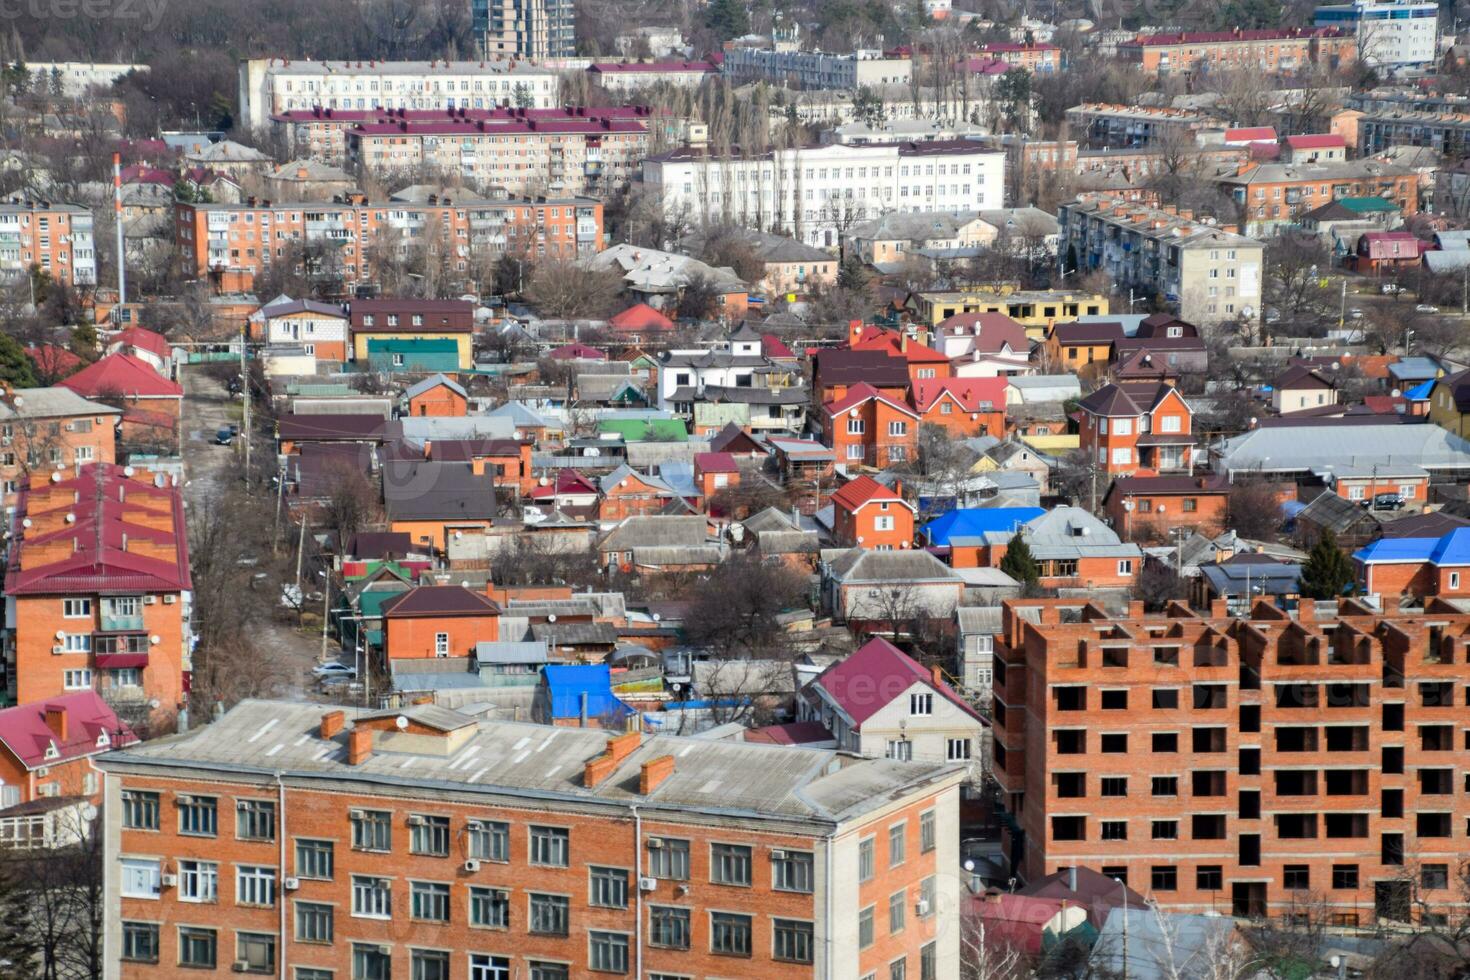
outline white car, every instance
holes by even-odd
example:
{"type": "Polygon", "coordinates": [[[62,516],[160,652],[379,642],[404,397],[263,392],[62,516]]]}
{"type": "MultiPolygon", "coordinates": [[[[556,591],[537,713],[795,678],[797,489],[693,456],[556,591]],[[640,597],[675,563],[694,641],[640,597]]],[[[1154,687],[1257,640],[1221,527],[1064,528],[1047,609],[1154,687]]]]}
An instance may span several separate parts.
{"type": "Polygon", "coordinates": [[[1383,295],[1394,295],[1403,291],[1403,287],[1393,283],[1382,284],[1380,291],[1383,295]]]}
{"type": "Polygon", "coordinates": [[[1439,308],[1436,306],[1428,304],[1420,304],[1415,307],[1415,312],[1423,314],[1436,314],[1440,312],[1439,308]]]}
{"type": "Polygon", "coordinates": [[[330,662],[325,664],[320,664],[313,669],[313,674],[317,677],[323,679],[341,678],[342,679],[355,678],[357,674],[355,666],[350,665],[339,662],[330,662]]]}

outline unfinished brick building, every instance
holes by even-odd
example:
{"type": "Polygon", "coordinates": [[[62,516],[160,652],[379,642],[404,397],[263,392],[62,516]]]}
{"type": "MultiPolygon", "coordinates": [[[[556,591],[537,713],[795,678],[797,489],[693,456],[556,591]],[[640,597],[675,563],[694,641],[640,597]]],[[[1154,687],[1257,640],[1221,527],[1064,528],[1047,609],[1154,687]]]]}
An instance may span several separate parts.
{"type": "Polygon", "coordinates": [[[1307,604],[1289,612],[1258,601],[1248,617],[1228,617],[1221,602],[1200,613],[1176,603],[1161,614],[1144,615],[1139,602],[1120,620],[1076,599],[1008,601],[996,650],[993,763],[1009,813],[1008,854],[1018,875],[1029,880],[1075,865],[1115,877],[1173,910],[1212,910],[1240,915],[1319,913],[1340,924],[1417,915],[1466,901],[1456,881],[1470,831],[1470,614],[1434,598],[1424,610],[1381,613],[1354,602],[1307,604]]]}

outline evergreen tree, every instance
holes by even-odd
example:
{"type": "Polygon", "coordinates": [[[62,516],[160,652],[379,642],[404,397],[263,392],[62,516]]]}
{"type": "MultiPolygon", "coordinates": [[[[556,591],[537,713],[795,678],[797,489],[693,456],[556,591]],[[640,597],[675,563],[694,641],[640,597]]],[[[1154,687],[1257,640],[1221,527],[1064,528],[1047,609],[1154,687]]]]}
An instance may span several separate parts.
{"type": "Polygon", "coordinates": [[[37,383],[33,366],[23,346],[13,337],[7,334],[0,334],[0,380],[15,388],[37,387],[37,383]]]}
{"type": "Polygon", "coordinates": [[[737,0],[712,0],[706,11],[706,24],[722,42],[749,33],[749,14],[747,6],[737,0]]]}
{"type": "Polygon", "coordinates": [[[1018,532],[1013,537],[999,565],[1000,570],[1024,586],[1033,586],[1038,582],[1040,569],[1024,537],[1018,532]]]}
{"type": "Polygon", "coordinates": [[[4,967],[6,976],[31,976],[39,950],[39,945],[35,939],[36,925],[31,916],[32,897],[25,890],[23,866],[13,859],[0,864],[0,966],[4,967]]]}
{"type": "Polygon", "coordinates": [[[70,351],[80,357],[87,362],[91,362],[97,359],[99,338],[95,326],[91,323],[84,321],[74,326],[68,345],[70,351]]]}
{"type": "Polygon", "coordinates": [[[1341,596],[1354,577],[1352,566],[1339,547],[1334,534],[1329,530],[1324,530],[1301,567],[1300,592],[1303,597],[1315,599],[1332,599],[1341,596]]]}
{"type": "Polygon", "coordinates": [[[837,286],[843,289],[857,291],[864,291],[868,286],[869,280],[867,271],[862,261],[855,256],[848,256],[841,264],[838,271],[837,286]]]}

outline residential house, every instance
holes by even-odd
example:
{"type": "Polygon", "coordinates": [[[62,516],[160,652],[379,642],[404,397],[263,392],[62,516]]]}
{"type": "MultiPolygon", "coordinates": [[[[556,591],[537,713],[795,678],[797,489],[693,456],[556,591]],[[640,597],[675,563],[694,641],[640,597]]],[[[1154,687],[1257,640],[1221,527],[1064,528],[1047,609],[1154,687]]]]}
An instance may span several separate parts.
{"type": "Polygon", "coordinates": [[[1343,135],[1335,133],[1289,135],[1281,143],[1280,161],[1284,163],[1303,164],[1343,162],[1347,157],[1347,144],[1343,135]]]}
{"type": "Polygon", "coordinates": [[[836,546],[846,548],[863,548],[879,550],[901,550],[914,546],[915,507],[901,496],[901,492],[887,488],[864,474],[845,484],[832,495],[833,513],[833,539],[836,546]]]}
{"type": "Polygon", "coordinates": [[[633,516],[625,518],[603,535],[596,545],[602,567],[628,572],[662,565],[669,558],[689,557],[701,564],[717,564],[722,554],[721,548],[710,540],[708,520],[702,516],[633,516]]]}
{"type": "Polygon", "coordinates": [[[708,400],[732,402],[749,405],[749,424],[752,429],[799,431],[804,423],[807,393],[795,366],[765,356],[761,335],[748,323],[743,323],[717,346],[707,349],[670,349],[660,354],[657,376],[660,408],[691,414],[696,403],[708,400]]]}
{"type": "Polygon", "coordinates": [[[962,313],[946,319],[934,328],[933,346],[950,359],[954,377],[1004,377],[1031,373],[1035,370],[1030,361],[1030,343],[1022,326],[1003,313],[962,313]]]}
{"type": "Polygon", "coordinates": [[[944,762],[968,767],[972,778],[978,780],[988,740],[988,726],[984,719],[944,681],[938,668],[927,670],[884,638],[874,637],[852,654],[825,670],[797,692],[797,722],[818,722],[828,728],[840,749],[861,756],[911,761],[944,762]]]}
{"type": "Polygon", "coordinates": [[[842,400],[855,385],[865,384],[893,400],[906,400],[911,379],[906,363],[882,350],[822,349],[813,356],[813,399],[820,404],[842,400]]]}
{"type": "Polygon", "coordinates": [[[383,487],[386,513],[391,531],[409,533],[415,547],[431,548],[441,554],[446,551],[449,539],[457,534],[483,533],[497,514],[494,478],[488,474],[476,474],[469,463],[431,460],[393,459],[383,464],[383,487]]]}
{"type": "Polygon", "coordinates": [[[1337,404],[1339,395],[1335,382],[1316,370],[1302,365],[1292,365],[1271,381],[1271,408],[1281,414],[1315,409],[1337,404]]]}
{"type": "Polygon", "coordinates": [[[447,439],[431,441],[426,447],[430,459],[436,461],[469,463],[472,473],[478,476],[488,474],[493,476],[497,488],[512,489],[521,496],[528,495],[536,485],[533,462],[533,442],[528,438],[516,439],[447,439]]]}
{"type": "Polygon", "coordinates": [[[24,705],[74,691],[95,690],[136,723],[170,724],[185,701],[191,671],[189,613],[192,586],[182,497],[178,488],[136,478],[127,469],[109,463],[89,463],[71,474],[36,475],[19,491],[4,590],[10,607],[6,685],[13,700],[24,705]]]}
{"type": "Polygon", "coordinates": [[[1221,533],[1229,524],[1229,482],[1220,476],[1169,475],[1165,476],[1119,476],[1113,481],[1102,499],[1102,506],[1115,530],[1120,530],[1124,540],[1152,539],[1165,540],[1180,529],[1190,529],[1206,535],[1221,533]]]}
{"type": "Polygon", "coordinates": [[[768,299],[791,295],[804,295],[815,289],[823,289],[835,284],[838,270],[838,259],[834,254],[793,238],[753,229],[735,229],[734,233],[763,265],[763,275],[757,286],[768,299]]]}
{"type": "Polygon", "coordinates": [[[478,643],[498,641],[501,607],[483,593],[458,585],[422,585],[397,594],[381,604],[381,611],[385,632],[385,652],[389,662],[397,660],[473,656],[478,643]]]}
{"type": "Polygon", "coordinates": [[[366,369],[374,374],[391,375],[401,373],[417,374],[440,373],[459,373],[462,362],[459,343],[452,338],[368,338],[363,345],[366,351],[366,369]]]}
{"type": "Polygon", "coordinates": [[[1113,345],[1124,339],[1122,324],[1115,322],[1074,322],[1054,323],[1042,345],[1043,356],[1052,368],[1079,374],[1093,365],[1097,365],[1093,372],[1100,372],[1112,357],[1113,345]]]}
{"type": "Polygon", "coordinates": [[[926,523],[918,532],[928,551],[946,560],[950,567],[958,569],[996,567],[1010,538],[1023,527],[1046,513],[1042,508],[1034,506],[1005,507],[955,508],[926,523]]]}
{"type": "Polygon", "coordinates": [[[919,342],[908,330],[898,331],[863,324],[859,321],[851,321],[849,325],[849,348],[853,350],[877,350],[886,352],[890,357],[906,363],[911,385],[925,379],[948,378],[951,374],[951,367],[947,356],[919,342]]]}
{"type": "MultiPolygon", "coordinates": [[[[1138,545],[1122,541],[1117,532],[1081,508],[1062,505],[1028,522],[1015,533],[1023,534],[1040,570],[1039,582],[1044,588],[1121,589],[1131,588],[1142,569],[1144,555],[1138,545]]],[[[990,557],[997,568],[1004,555],[1004,547],[991,547],[990,557]]]]}
{"type": "Polygon", "coordinates": [[[17,840],[8,834],[11,808],[47,798],[81,798],[100,802],[102,780],[94,760],[103,754],[138,742],[137,736],[97,692],[88,690],[65,694],[0,710],[0,839],[9,845],[17,840]]]}
{"type": "Polygon", "coordinates": [[[571,517],[585,518],[595,516],[600,495],[600,489],[596,483],[575,469],[561,468],[555,471],[554,477],[542,477],[537,481],[538,485],[529,491],[528,495],[534,505],[545,510],[559,511],[571,517]]]}
{"type": "Polygon", "coordinates": [[[870,466],[881,469],[916,457],[920,416],[904,403],[889,397],[867,383],[859,383],[849,389],[846,395],[823,405],[818,418],[823,442],[833,449],[839,468],[870,466]]]}
{"type": "Polygon", "coordinates": [[[709,500],[718,493],[738,486],[741,481],[741,471],[736,459],[732,454],[720,452],[695,453],[693,470],[695,486],[708,505],[709,500]]]}
{"type": "Polygon", "coordinates": [[[1192,411],[1176,388],[1166,384],[1120,385],[1110,382],[1077,403],[1081,413],[1080,446],[1108,474],[1192,469],[1194,454],[1194,437],[1192,431],[1192,411]]]}
{"type": "Polygon", "coordinates": [[[464,387],[442,374],[435,374],[414,384],[407,389],[404,396],[408,404],[408,415],[413,416],[466,416],[468,409],[468,395],[464,387]]]}
{"type": "Polygon", "coordinates": [[[1282,608],[1290,608],[1299,604],[1301,567],[1299,562],[1264,554],[1244,552],[1214,563],[1203,563],[1198,566],[1198,575],[1190,580],[1192,605],[1199,609],[1213,609],[1216,602],[1222,602],[1230,615],[1240,615],[1263,599],[1275,603],[1282,608]]]}
{"type": "Polygon", "coordinates": [[[1430,597],[1465,598],[1470,595],[1470,528],[1458,528],[1438,537],[1385,537],[1371,543],[1353,553],[1357,587],[1363,594],[1378,597],[1387,609],[1405,601],[1421,603],[1430,597]]]}
{"type": "Polygon", "coordinates": [[[89,462],[111,463],[115,460],[116,428],[123,411],[110,405],[84,398],[67,387],[57,386],[48,388],[6,389],[0,393],[0,479],[3,483],[3,506],[12,507],[31,473],[73,468],[89,462]]]}
{"type": "Polygon", "coordinates": [[[694,505],[686,501],[674,487],[661,477],[639,472],[624,464],[599,479],[600,500],[597,514],[599,521],[605,523],[618,522],[630,517],[687,512],[694,509],[694,505]]]}
{"type": "Polygon", "coordinates": [[[1428,416],[1431,422],[1462,439],[1470,438],[1470,368],[1434,379],[1430,390],[1428,416]]]}
{"type": "Polygon", "coordinates": [[[1006,430],[1006,380],[1000,376],[920,380],[913,385],[912,405],[922,424],[932,424],[942,427],[955,437],[986,435],[1002,435],[1006,430]]]}
{"type": "MultiPolygon", "coordinates": [[[[420,341],[451,341],[454,345],[456,357],[452,370],[466,371],[473,366],[474,303],[462,300],[434,300],[411,298],[381,298],[369,300],[357,300],[350,304],[352,358],[358,361],[369,361],[369,342],[420,341]]],[[[390,356],[403,356],[403,351],[389,351],[390,356]]],[[[397,362],[400,369],[416,362],[397,362]]]]}
{"type": "Polygon", "coordinates": [[[1212,455],[1215,471],[1232,475],[1251,473],[1278,479],[1290,477],[1309,478],[1322,469],[1347,466],[1354,467],[1368,459],[1386,467],[1408,464],[1428,470],[1434,477],[1455,480],[1457,474],[1470,473],[1470,443],[1439,425],[1424,424],[1406,416],[1371,414],[1332,419],[1270,420],[1254,429],[1223,441],[1212,455]]]}
{"type": "Polygon", "coordinates": [[[349,317],[342,307],[313,300],[294,300],[282,295],[249,315],[251,334],[275,348],[300,347],[321,360],[342,362],[348,359],[349,317]]]}
{"type": "Polygon", "coordinates": [[[928,552],[920,550],[882,551],[860,548],[824,554],[820,567],[824,605],[837,622],[846,622],[850,628],[890,633],[911,631],[917,622],[951,619],[966,586],[963,578],[928,552]]]}
{"type": "Polygon", "coordinates": [[[135,326],[124,329],[106,340],[103,350],[104,355],[126,353],[144,362],[165,378],[173,379],[175,370],[173,349],[165,337],[157,333],[135,326]]]}
{"type": "Polygon", "coordinates": [[[638,302],[609,318],[608,326],[611,331],[635,343],[651,343],[675,331],[675,323],[662,313],[646,303],[638,302]]]}
{"type": "Polygon", "coordinates": [[[591,269],[615,271],[621,275],[626,293],[634,300],[665,312],[675,310],[687,285],[697,280],[714,290],[717,319],[734,322],[745,316],[748,308],[749,288],[730,268],[715,268],[689,256],[624,243],[608,248],[586,260],[591,269]]]}
{"type": "Polygon", "coordinates": [[[1352,257],[1352,266],[1355,271],[1370,275],[1379,275],[1418,268],[1427,244],[1409,231],[1370,231],[1362,234],[1358,239],[1356,248],[1352,257]]]}
{"type": "Polygon", "coordinates": [[[1040,339],[1055,323],[1074,320],[1082,316],[1106,316],[1109,311],[1109,302],[1106,296],[1074,293],[1069,291],[1019,291],[1006,288],[999,290],[981,290],[919,292],[910,296],[907,305],[919,323],[932,328],[951,317],[964,313],[1001,313],[1022,324],[1030,339],[1040,339]]]}
{"type": "Polygon", "coordinates": [[[161,375],[148,363],[129,353],[119,352],[104,357],[62,380],[60,385],[89,400],[121,401],[122,415],[120,434],[123,442],[156,445],[175,444],[182,410],[183,388],[175,382],[161,375]]]}

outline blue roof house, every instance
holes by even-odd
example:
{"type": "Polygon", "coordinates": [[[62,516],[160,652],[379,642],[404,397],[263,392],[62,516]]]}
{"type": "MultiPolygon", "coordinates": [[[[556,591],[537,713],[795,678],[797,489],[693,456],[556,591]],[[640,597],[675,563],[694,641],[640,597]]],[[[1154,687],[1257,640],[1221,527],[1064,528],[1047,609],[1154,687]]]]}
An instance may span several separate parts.
{"type": "Polygon", "coordinates": [[[543,668],[532,705],[532,717],[537,723],[571,727],[591,727],[620,730],[626,727],[627,718],[636,712],[613,693],[610,682],[610,667],[606,664],[587,665],[548,665],[543,668]]]}

